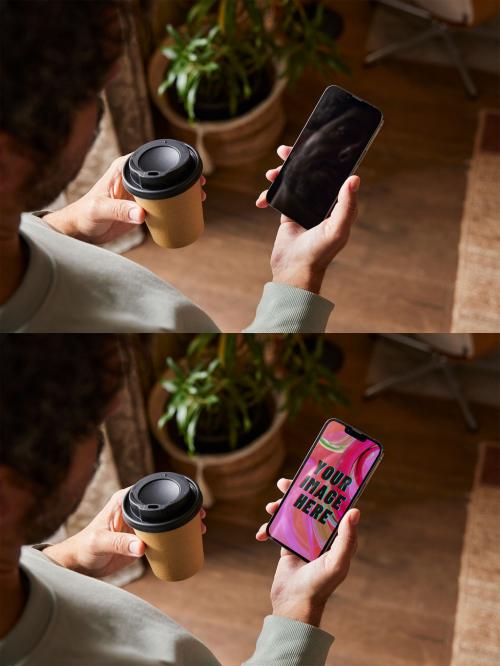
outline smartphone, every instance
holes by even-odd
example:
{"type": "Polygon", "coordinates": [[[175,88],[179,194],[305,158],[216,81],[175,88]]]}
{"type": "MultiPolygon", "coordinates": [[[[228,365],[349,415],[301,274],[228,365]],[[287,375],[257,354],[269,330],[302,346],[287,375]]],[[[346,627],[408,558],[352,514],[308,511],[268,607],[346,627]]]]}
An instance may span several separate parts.
{"type": "Polygon", "coordinates": [[[307,562],[315,559],[328,550],[336,537],[339,524],[346,512],[353,507],[383,457],[383,446],[366,434],[333,417],[326,422],[301,465],[279,506],[267,525],[267,534],[273,540],[307,562]]]}
{"type": "Polygon", "coordinates": [[[277,177],[267,192],[266,199],[269,205],[307,229],[314,227],[329,216],[336,203],[340,189],[345,181],[357,168],[383,124],[383,114],[379,109],[340,87],[332,85],[326,88],[295,143],[290,154],[284,163],[277,177]]]}

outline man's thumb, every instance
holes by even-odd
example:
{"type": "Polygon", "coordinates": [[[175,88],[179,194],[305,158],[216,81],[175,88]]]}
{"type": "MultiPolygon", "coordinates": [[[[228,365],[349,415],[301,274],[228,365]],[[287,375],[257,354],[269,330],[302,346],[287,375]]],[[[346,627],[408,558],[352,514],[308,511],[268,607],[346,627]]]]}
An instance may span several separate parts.
{"type": "Polygon", "coordinates": [[[357,544],[357,535],[356,526],[359,521],[360,513],[358,509],[350,509],[339,525],[338,534],[331,548],[328,552],[328,557],[335,566],[341,569],[349,566],[350,561],[356,552],[357,544]]]}
{"type": "Polygon", "coordinates": [[[357,176],[350,176],[344,183],[339,193],[337,204],[333,210],[331,218],[335,220],[341,227],[346,227],[347,232],[356,220],[357,214],[357,192],[360,186],[360,178],[357,176]]]}
{"type": "Polygon", "coordinates": [[[144,555],[145,547],[144,543],[133,534],[121,533],[115,533],[106,531],[101,533],[101,537],[97,546],[98,554],[110,554],[122,555],[132,557],[140,557],[144,555]]]}
{"type": "Polygon", "coordinates": [[[100,203],[99,209],[94,211],[94,216],[95,221],[119,221],[134,224],[139,224],[145,221],[145,211],[138,205],[134,202],[122,199],[117,199],[103,198],[100,203]]]}

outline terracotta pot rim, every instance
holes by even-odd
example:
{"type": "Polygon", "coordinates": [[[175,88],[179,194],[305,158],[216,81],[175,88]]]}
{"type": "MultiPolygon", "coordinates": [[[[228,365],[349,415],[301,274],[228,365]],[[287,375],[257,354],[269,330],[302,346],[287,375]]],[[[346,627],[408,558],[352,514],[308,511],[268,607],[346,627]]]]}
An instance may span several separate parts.
{"type": "Polygon", "coordinates": [[[172,41],[168,36],[158,46],[149,60],[148,69],[148,82],[149,90],[155,104],[166,117],[170,121],[180,128],[192,131],[203,130],[203,133],[237,129],[241,126],[247,124],[273,104],[278,97],[283,93],[287,83],[286,79],[279,76],[283,70],[283,64],[279,62],[273,63],[277,76],[268,96],[253,108],[233,119],[216,121],[197,121],[193,124],[177,113],[170,104],[166,96],[158,94],[157,88],[163,78],[163,74],[168,65],[168,60],[162,52],[162,48],[172,41]],[[157,75],[162,59],[165,63],[161,80],[157,81],[157,75]]]}
{"type": "Polygon", "coordinates": [[[154,385],[150,392],[148,402],[148,418],[150,426],[157,440],[167,453],[179,461],[199,465],[204,467],[223,464],[227,462],[233,462],[248,455],[261,448],[274,434],[280,430],[288,416],[287,412],[281,409],[283,402],[283,396],[279,394],[274,394],[274,399],[276,410],[269,428],[260,435],[249,444],[235,451],[230,451],[226,453],[212,454],[197,454],[190,456],[172,443],[165,430],[158,427],[157,422],[157,403],[161,395],[165,396],[162,400],[162,409],[168,398],[168,392],[161,386],[161,382],[170,374],[167,370],[154,385]]]}

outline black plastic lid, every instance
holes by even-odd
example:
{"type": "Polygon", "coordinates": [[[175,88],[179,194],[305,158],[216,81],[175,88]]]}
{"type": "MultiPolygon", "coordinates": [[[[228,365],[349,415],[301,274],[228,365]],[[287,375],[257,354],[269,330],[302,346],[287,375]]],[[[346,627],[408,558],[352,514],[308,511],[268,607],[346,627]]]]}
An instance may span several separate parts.
{"type": "Polygon", "coordinates": [[[144,144],[133,153],[124,165],[122,177],[125,189],[134,196],[145,199],[161,199],[173,197],[189,189],[200,177],[203,165],[198,152],[191,146],[183,142],[171,139],[159,139],[144,144]]]}
{"type": "Polygon", "coordinates": [[[169,472],[162,472],[149,475],[143,478],[132,487],[124,498],[122,507],[124,520],[131,527],[146,532],[161,532],[175,529],[190,521],[200,510],[202,502],[202,494],[197,484],[186,476],[169,472]]]}

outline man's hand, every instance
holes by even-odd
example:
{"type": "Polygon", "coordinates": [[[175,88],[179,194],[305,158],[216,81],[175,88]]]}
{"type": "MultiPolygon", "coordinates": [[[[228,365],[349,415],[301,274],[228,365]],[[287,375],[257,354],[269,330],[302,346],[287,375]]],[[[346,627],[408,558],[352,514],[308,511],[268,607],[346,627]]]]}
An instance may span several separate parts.
{"type": "MultiPolygon", "coordinates": [[[[62,542],[46,548],[43,553],[63,566],[87,575],[99,578],[109,575],[129,565],[134,558],[140,558],[145,553],[145,545],[133,532],[131,528],[124,522],[121,509],[124,496],[129,489],[125,488],[114,493],[106,505],[87,527],[78,533],[62,542]]],[[[206,533],[206,527],[202,522],[202,533],[206,533]]],[[[205,511],[201,508],[201,518],[205,517],[205,511]]]]}
{"type": "MultiPolygon", "coordinates": [[[[73,203],[60,210],[48,214],[43,218],[48,224],[60,232],[87,242],[99,245],[110,241],[130,231],[134,225],[141,225],[145,219],[145,212],[125,189],[122,180],[122,169],[129,155],[125,155],[114,160],[109,168],[88,193],[73,203]]],[[[206,179],[202,176],[200,180],[202,187],[205,183],[206,179]]],[[[206,199],[206,193],[202,190],[202,200],[206,199]]]]}
{"type": "MultiPolygon", "coordinates": [[[[281,222],[275,242],[271,258],[273,281],[301,288],[314,293],[319,293],[326,269],[335,257],[347,243],[351,227],[357,216],[357,192],[360,185],[359,176],[350,176],[340,190],[337,203],[332,212],[331,216],[315,227],[307,230],[286,216],[281,214],[281,222]]],[[[281,145],[276,152],[285,161],[291,151],[292,147],[281,145]]],[[[271,183],[275,180],[282,166],[266,171],[266,177],[271,183]]],[[[263,208],[268,206],[266,199],[266,189],[259,196],[256,202],[256,207],[263,208]]]]}
{"type": "MultiPolygon", "coordinates": [[[[359,522],[360,514],[359,510],[353,509],[347,512],[339,524],[338,534],[329,550],[312,562],[307,563],[287,550],[282,548],[271,591],[271,600],[274,614],[317,626],[319,626],[326,602],[333,592],[345,579],[349,570],[350,562],[356,551],[357,543],[356,526],[359,522]]],[[[291,480],[282,478],[276,484],[284,494],[292,484],[291,480]]],[[[271,516],[277,510],[281,500],[277,500],[266,505],[266,510],[271,516]]],[[[257,540],[264,542],[267,538],[265,522],[259,529],[256,535],[257,540]]]]}

